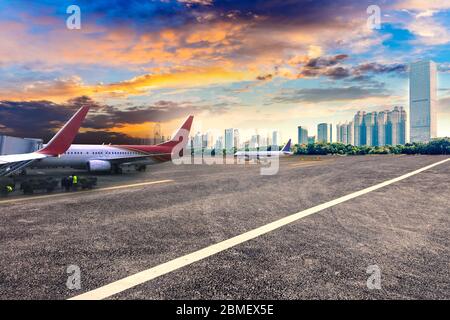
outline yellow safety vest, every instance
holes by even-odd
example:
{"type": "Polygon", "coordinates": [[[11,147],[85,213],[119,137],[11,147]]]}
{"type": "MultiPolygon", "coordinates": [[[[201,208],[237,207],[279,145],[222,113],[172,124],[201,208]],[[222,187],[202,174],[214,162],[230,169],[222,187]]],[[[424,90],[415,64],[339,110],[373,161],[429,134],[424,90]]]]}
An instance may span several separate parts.
{"type": "Polygon", "coordinates": [[[7,192],[12,192],[13,190],[13,188],[12,187],[8,185],[7,187],[6,185],[7,192]]]}
{"type": "Polygon", "coordinates": [[[78,180],[78,177],[77,176],[73,176],[73,184],[77,184],[78,180]]]}

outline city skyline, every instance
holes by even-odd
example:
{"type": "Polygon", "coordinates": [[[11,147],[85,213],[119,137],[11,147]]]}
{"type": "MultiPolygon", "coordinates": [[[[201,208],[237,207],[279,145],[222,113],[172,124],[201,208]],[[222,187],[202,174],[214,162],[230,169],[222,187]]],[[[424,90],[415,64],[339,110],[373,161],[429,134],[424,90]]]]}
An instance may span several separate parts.
{"type": "Polygon", "coordinates": [[[437,65],[437,136],[450,136],[450,6],[436,1],[426,3],[410,0],[380,1],[381,21],[379,28],[368,28],[366,8],[373,2],[364,0],[321,1],[320,6],[308,1],[248,1],[230,2],[217,0],[197,1],[161,1],[124,3],[119,11],[105,1],[77,1],[81,11],[81,30],[70,30],[66,28],[67,3],[59,1],[32,2],[20,0],[12,2],[0,1],[1,37],[4,44],[0,49],[0,129],[3,134],[25,137],[51,137],[53,129],[81,104],[89,103],[93,106],[77,142],[97,139],[98,143],[148,137],[151,125],[160,121],[166,135],[170,135],[188,114],[195,114],[193,132],[231,128],[245,130],[278,129],[283,137],[296,137],[299,124],[312,130],[319,122],[338,123],[350,118],[357,111],[363,109],[369,112],[388,109],[395,105],[403,106],[409,115],[408,65],[419,60],[434,60],[437,65]]]}

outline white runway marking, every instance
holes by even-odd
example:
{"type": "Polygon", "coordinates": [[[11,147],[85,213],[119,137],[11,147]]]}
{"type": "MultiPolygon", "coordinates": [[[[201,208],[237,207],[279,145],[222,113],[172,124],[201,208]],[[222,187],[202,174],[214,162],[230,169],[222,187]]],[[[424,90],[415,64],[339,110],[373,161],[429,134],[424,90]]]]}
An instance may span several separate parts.
{"type": "Polygon", "coordinates": [[[149,185],[164,183],[172,182],[175,180],[161,180],[157,181],[150,181],[139,183],[124,185],[115,186],[102,188],[98,188],[85,191],[76,191],[69,193],[60,193],[48,195],[38,196],[33,196],[21,198],[0,201],[0,204],[12,203],[32,200],[36,200],[50,198],[59,197],[80,195],[80,194],[97,192],[102,191],[108,191],[122,189],[126,188],[130,188],[149,185]]]}
{"type": "Polygon", "coordinates": [[[104,299],[151,280],[206,258],[260,236],[282,227],[300,219],[344,202],[371,192],[407,178],[444,163],[450,160],[450,158],[443,160],[414,171],[401,176],[375,185],[367,188],[308,209],[293,214],[286,217],[247,232],[229,239],[175,259],[143,271],[74,297],[69,300],[91,300],[104,299]]]}

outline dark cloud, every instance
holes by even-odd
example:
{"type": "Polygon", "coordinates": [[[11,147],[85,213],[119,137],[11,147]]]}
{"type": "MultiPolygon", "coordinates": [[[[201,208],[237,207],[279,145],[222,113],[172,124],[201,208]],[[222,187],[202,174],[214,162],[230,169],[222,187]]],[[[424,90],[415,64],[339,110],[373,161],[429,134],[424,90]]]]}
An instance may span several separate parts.
{"type": "Polygon", "coordinates": [[[350,56],[343,54],[327,57],[319,57],[311,59],[304,63],[303,66],[300,62],[300,71],[297,76],[300,78],[308,78],[322,76],[328,77],[334,80],[349,78],[353,81],[370,81],[373,75],[384,74],[393,74],[402,75],[406,73],[407,69],[407,64],[382,64],[374,62],[360,64],[353,67],[343,65],[339,65],[350,56]]]}
{"type": "MultiPolygon", "coordinates": [[[[197,17],[201,14],[207,14],[214,15],[215,19],[237,19],[242,20],[251,19],[256,15],[268,17],[275,21],[286,24],[298,23],[315,24],[325,21],[325,16],[344,16],[359,10],[363,16],[367,7],[372,1],[368,0],[361,0],[357,2],[353,0],[289,0],[285,1],[273,0],[242,0],[238,1],[222,0],[190,0],[178,1],[174,0],[154,1],[130,0],[126,1],[118,0],[98,0],[94,1],[84,0],[78,0],[77,4],[81,7],[87,18],[93,17],[105,24],[127,23],[131,26],[142,27],[157,26],[162,24],[177,25],[193,20],[198,21],[197,17]]],[[[57,0],[51,0],[47,3],[59,4],[57,0]]],[[[380,0],[381,4],[386,0],[380,0]]]]}
{"type": "Polygon", "coordinates": [[[300,78],[306,78],[315,77],[319,76],[324,75],[333,79],[341,79],[349,76],[350,71],[342,67],[334,67],[339,64],[344,60],[348,58],[348,55],[344,54],[340,54],[333,56],[324,56],[320,57],[312,58],[305,62],[297,62],[300,66],[300,71],[297,76],[300,78]]]}
{"type": "Polygon", "coordinates": [[[366,63],[357,66],[353,68],[352,72],[356,75],[358,75],[368,73],[378,74],[385,73],[402,73],[407,71],[407,65],[405,64],[395,64],[385,65],[377,63],[366,63]]]}
{"type": "Polygon", "coordinates": [[[327,57],[323,57],[313,58],[308,61],[305,65],[306,68],[319,68],[333,66],[339,63],[343,60],[349,57],[345,54],[340,54],[338,55],[327,57]]]}
{"type": "Polygon", "coordinates": [[[102,113],[98,114],[94,114],[87,119],[86,123],[86,127],[96,129],[105,129],[113,127],[119,127],[128,124],[138,124],[148,122],[165,122],[204,110],[198,106],[187,104],[182,105],[171,101],[160,101],[152,105],[126,108],[122,108],[115,106],[108,106],[104,108],[102,113]]]}
{"type": "Polygon", "coordinates": [[[206,109],[203,107],[177,103],[169,101],[160,101],[148,106],[131,106],[123,108],[117,106],[101,105],[87,97],[80,97],[61,104],[45,101],[0,101],[0,134],[6,134],[21,137],[42,138],[47,142],[54,134],[54,130],[61,127],[73,114],[80,107],[87,104],[91,105],[91,109],[83,125],[83,129],[91,129],[97,131],[81,133],[77,136],[77,142],[101,143],[118,141],[129,143],[136,140],[132,137],[121,133],[110,132],[111,128],[124,126],[128,124],[136,124],[159,121],[163,122],[193,114],[206,109]]]}
{"type": "Polygon", "coordinates": [[[79,133],[75,139],[74,143],[85,144],[104,144],[102,143],[109,144],[145,144],[149,142],[144,139],[135,138],[123,133],[114,132],[106,131],[89,131],[87,132],[79,133]]]}
{"type": "Polygon", "coordinates": [[[350,70],[342,67],[338,67],[334,68],[331,68],[326,71],[324,75],[331,78],[335,80],[346,78],[350,76],[350,70]]]}
{"type": "Polygon", "coordinates": [[[26,101],[21,102],[5,101],[0,101],[0,124],[8,129],[7,133],[16,135],[22,137],[40,137],[47,138],[53,134],[52,129],[56,127],[59,127],[70,118],[74,111],[73,107],[66,105],[60,105],[47,101],[34,101],[30,102],[26,101]]]}
{"type": "Polygon", "coordinates": [[[271,80],[273,76],[272,74],[267,74],[265,75],[261,75],[257,77],[257,81],[258,80],[262,81],[271,80]]]}
{"type": "Polygon", "coordinates": [[[272,103],[288,103],[311,102],[341,101],[346,100],[360,99],[377,96],[379,97],[384,96],[388,96],[388,93],[382,88],[368,88],[353,86],[348,87],[320,88],[309,88],[290,91],[274,98],[272,103]]]}

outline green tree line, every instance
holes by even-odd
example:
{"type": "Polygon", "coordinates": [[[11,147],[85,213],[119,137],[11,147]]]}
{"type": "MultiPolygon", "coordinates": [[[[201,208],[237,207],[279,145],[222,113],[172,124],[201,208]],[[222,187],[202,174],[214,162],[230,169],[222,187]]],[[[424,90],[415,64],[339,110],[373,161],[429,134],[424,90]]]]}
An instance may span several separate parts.
{"type": "Polygon", "coordinates": [[[324,155],[329,154],[352,155],[381,154],[450,154],[450,138],[446,137],[447,138],[440,138],[434,139],[427,143],[408,143],[404,145],[397,145],[393,146],[389,145],[385,146],[355,146],[348,144],[348,145],[341,143],[318,143],[295,145],[293,149],[294,154],[301,155],[324,155]]]}

